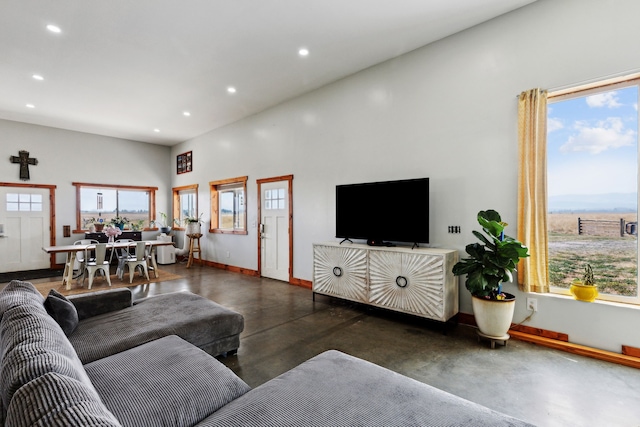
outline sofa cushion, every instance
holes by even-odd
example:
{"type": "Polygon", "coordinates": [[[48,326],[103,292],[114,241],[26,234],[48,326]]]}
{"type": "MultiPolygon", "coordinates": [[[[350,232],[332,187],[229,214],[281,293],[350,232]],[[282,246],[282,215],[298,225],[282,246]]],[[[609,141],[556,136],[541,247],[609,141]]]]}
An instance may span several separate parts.
{"type": "Polygon", "coordinates": [[[192,426],[223,406],[248,391],[249,387],[229,369],[212,356],[176,336],[168,336],[85,365],[87,372],[107,408],[118,418],[123,425],[156,426],[192,426]]]}
{"type": "Polygon", "coordinates": [[[78,324],[78,314],[74,305],[64,296],[52,288],[44,302],[44,306],[48,314],[59,324],[66,336],[69,336],[74,331],[78,324]]]}
{"type": "Polygon", "coordinates": [[[189,292],[177,292],[148,298],[134,306],[88,318],[81,321],[69,339],[83,363],[88,363],[168,335],[177,335],[196,346],[203,348],[220,339],[240,334],[244,327],[244,319],[240,314],[202,297],[189,292]]]}
{"type": "Polygon", "coordinates": [[[15,280],[13,280],[0,291],[0,317],[6,310],[27,303],[35,303],[42,304],[44,300],[43,296],[40,293],[30,282],[26,282],[15,280]]]}
{"type": "Polygon", "coordinates": [[[290,426],[460,426],[524,426],[528,424],[371,363],[336,351],[328,351],[265,383],[220,409],[197,426],[246,426],[267,425],[290,426]]]}
{"type": "Polygon", "coordinates": [[[51,372],[39,377],[22,386],[14,395],[9,406],[6,423],[6,427],[25,427],[38,426],[47,427],[52,426],[79,427],[102,426],[100,427],[121,426],[117,419],[111,414],[96,395],[94,391],[75,379],[51,372]]]}
{"type": "Polygon", "coordinates": [[[132,290],[126,288],[117,288],[69,296],[68,298],[74,305],[78,313],[79,320],[83,320],[87,318],[123,309],[132,306],[133,299],[132,290]]]}
{"type": "Polygon", "coordinates": [[[12,308],[6,311],[0,321],[0,349],[3,356],[0,366],[0,389],[3,403],[6,409],[14,393],[25,384],[36,378],[49,372],[54,372],[77,380],[85,384],[90,389],[94,389],[77,355],[58,324],[49,316],[41,303],[39,304],[26,304],[12,308]]]}

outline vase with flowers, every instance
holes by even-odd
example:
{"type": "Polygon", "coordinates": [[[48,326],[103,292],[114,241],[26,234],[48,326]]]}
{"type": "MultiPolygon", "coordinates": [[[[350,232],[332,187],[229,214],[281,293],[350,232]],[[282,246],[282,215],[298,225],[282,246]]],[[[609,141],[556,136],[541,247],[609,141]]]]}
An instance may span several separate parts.
{"type": "Polygon", "coordinates": [[[108,242],[112,244],[115,240],[115,236],[116,237],[122,234],[122,230],[118,227],[112,225],[108,225],[110,226],[105,227],[103,231],[106,236],[108,237],[108,242]]]}

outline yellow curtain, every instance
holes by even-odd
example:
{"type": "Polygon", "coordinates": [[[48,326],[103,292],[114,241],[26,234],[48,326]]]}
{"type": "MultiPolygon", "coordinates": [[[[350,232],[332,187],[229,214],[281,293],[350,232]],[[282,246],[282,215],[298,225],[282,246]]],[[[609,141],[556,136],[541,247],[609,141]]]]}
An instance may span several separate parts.
{"type": "Polygon", "coordinates": [[[518,267],[518,281],[520,290],[527,292],[549,292],[548,269],[547,211],[546,129],[547,103],[547,92],[539,89],[533,89],[520,93],[518,107],[519,172],[518,187],[518,221],[517,238],[528,247],[530,256],[521,260],[518,267]]]}

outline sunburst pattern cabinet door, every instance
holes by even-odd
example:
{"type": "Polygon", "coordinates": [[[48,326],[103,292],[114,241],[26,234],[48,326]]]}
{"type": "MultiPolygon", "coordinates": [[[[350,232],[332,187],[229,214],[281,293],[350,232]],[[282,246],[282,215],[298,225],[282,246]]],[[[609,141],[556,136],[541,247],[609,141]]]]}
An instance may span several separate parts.
{"type": "Polygon", "coordinates": [[[362,302],[367,302],[367,251],[359,249],[331,247],[327,246],[314,246],[314,271],[313,292],[325,294],[362,302]]]}
{"type": "Polygon", "coordinates": [[[381,251],[371,251],[369,264],[370,286],[369,301],[373,304],[438,320],[444,320],[444,306],[443,283],[445,277],[444,266],[444,257],[436,255],[411,254],[381,251]]]}

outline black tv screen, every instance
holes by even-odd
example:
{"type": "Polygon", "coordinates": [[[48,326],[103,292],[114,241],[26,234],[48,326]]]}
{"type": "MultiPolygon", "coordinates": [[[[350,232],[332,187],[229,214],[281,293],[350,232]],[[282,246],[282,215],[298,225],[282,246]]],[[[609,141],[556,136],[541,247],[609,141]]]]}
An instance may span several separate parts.
{"type": "Polygon", "coordinates": [[[346,239],[366,239],[371,244],[378,244],[389,241],[400,242],[429,243],[429,178],[416,179],[343,185],[336,186],[336,237],[346,239]]]}

